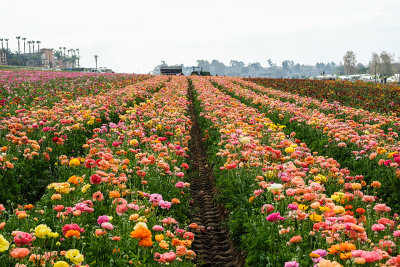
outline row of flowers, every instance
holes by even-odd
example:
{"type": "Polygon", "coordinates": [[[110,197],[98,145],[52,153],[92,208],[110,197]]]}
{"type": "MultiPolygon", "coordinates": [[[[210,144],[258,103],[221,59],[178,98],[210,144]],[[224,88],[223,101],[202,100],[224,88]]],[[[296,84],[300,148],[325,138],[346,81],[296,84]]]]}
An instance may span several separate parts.
{"type": "Polygon", "coordinates": [[[95,74],[89,73],[67,72],[35,71],[0,71],[0,117],[8,117],[14,114],[16,110],[27,108],[51,107],[53,103],[66,99],[71,100],[90,94],[97,94],[100,92],[117,88],[124,87],[137,81],[147,77],[143,75],[121,74],[95,74]]]}
{"type": "MultiPolygon", "coordinates": [[[[399,153],[400,149],[399,142],[400,141],[398,133],[392,129],[388,129],[387,133],[380,127],[385,124],[390,120],[398,126],[400,123],[400,119],[396,117],[387,117],[383,116],[375,117],[378,121],[365,124],[350,119],[348,120],[339,119],[333,114],[326,114],[316,109],[310,109],[302,103],[311,101],[303,98],[303,101],[292,103],[284,102],[274,97],[270,98],[263,94],[244,88],[235,82],[242,82],[239,78],[226,79],[216,78],[212,79],[227,88],[230,91],[252,101],[255,104],[260,104],[266,107],[272,112],[278,112],[282,120],[286,119],[291,123],[303,123],[322,130],[338,147],[346,147],[351,144],[355,144],[358,147],[353,151],[354,157],[366,157],[373,159],[380,155],[384,164],[399,167],[400,160],[399,153]],[[390,162],[385,163],[384,157],[390,162]]],[[[250,82],[243,81],[243,85],[248,86],[262,92],[271,92],[268,88],[263,87],[250,82]]],[[[356,109],[347,109],[353,116],[357,116],[360,112],[356,109]]]]}
{"type": "Polygon", "coordinates": [[[390,128],[389,134],[385,134],[383,130],[379,128],[381,124],[364,126],[351,120],[345,121],[335,118],[334,114],[327,115],[315,109],[309,109],[296,103],[288,103],[274,98],[270,98],[261,92],[260,86],[246,82],[242,84],[240,79],[236,78],[222,79],[213,77],[212,81],[220,88],[231,95],[262,111],[275,122],[283,123],[284,133],[296,132],[297,138],[311,145],[313,150],[327,156],[332,157],[351,170],[365,174],[365,180],[369,182],[377,180],[383,183],[379,193],[397,212],[400,208],[399,203],[400,199],[395,192],[400,188],[398,180],[400,173],[399,163],[400,157],[397,132],[390,128]]]}
{"type": "Polygon", "coordinates": [[[362,175],[350,173],[347,169],[341,168],[338,162],[331,158],[319,156],[308,149],[306,144],[295,138],[296,133],[285,134],[280,126],[275,124],[256,109],[245,105],[214,87],[207,79],[195,77],[193,81],[201,116],[205,119],[202,126],[206,132],[206,142],[211,151],[219,150],[211,159],[216,166],[215,173],[218,185],[222,193],[222,199],[230,210],[229,224],[233,238],[247,253],[247,265],[252,266],[346,266],[362,264],[389,266],[400,266],[400,256],[396,256],[400,247],[398,237],[400,236],[398,215],[391,215],[391,208],[381,201],[377,191],[380,186],[378,181],[367,184],[362,175]]]}
{"type": "MultiPolygon", "coordinates": [[[[15,110],[15,115],[4,117],[0,120],[0,145],[2,153],[0,157],[0,168],[4,171],[0,174],[1,178],[0,201],[11,200],[20,202],[26,199],[34,201],[43,194],[43,190],[48,183],[64,175],[64,169],[59,163],[62,157],[82,156],[83,150],[82,146],[88,137],[93,136],[93,129],[111,121],[118,122],[119,113],[123,112],[128,106],[133,104],[138,100],[150,97],[152,92],[163,85],[167,80],[166,76],[143,80],[137,84],[102,92],[95,95],[88,94],[74,100],[62,99],[61,101],[52,103],[52,108],[42,107],[34,107],[15,110]]],[[[132,82],[139,82],[138,78],[133,78],[132,82]]]]}
{"type": "Polygon", "coordinates": [[[328,99],[324,99],[320,100],[311,96],[303,96],[285,91],[277,90],[270,87],[261,86],[255,83],[241,79],[242,80],[236,79],[240,84],[254,90],[256,90],[274,98],[278,98],[285,102],[295,103],[299,106],[304,106],[308,108],[317,109],[320,111],[332,116],[332,114],[337,118],[345,120],[353,120],[362,124],[362,125],[369,124],[375,125],[380,124],[379,127],[384,126],[388,128],[393,127],[398,128],[400,120],[395,113],[385,115],[375,112],[368,111],[361,108],[356,108],[349,106],[341,105],[338,101],[329,102],[328,99]]]}
{"type": "MultiPolygon", "coordinates": [[[[191,266],[195,254],[190,248],[195,232],[201,229],[195,224],[188,224],[189,190],[190,184],[185,181],[186,171],[190,166],[186,163],[191,123],[187,115],[187,82],[186,78],[176,77],[165,83],[167,77],[159,76],[130,87],[116,90],[107,97],[87,99],[89,109],[95,113],[94,104],[104,108],[105,113],[114,105],[122,103],[134,93],[154,89],[162,82],[166,86],[153,94],[145,101],[129,106],[120,106],[117,122],[104,123],[93,129],[92,134],[83,145],[85,155],[81,157],[60,157],[58,164],[64,168],[63,182],[50,183],[43,197],[34,205],[21,205],[14,207],[0,204],[0,261],[8,266],[104,266],[109,264],[117,266],[137,265],[150,266],[160,263],[170,264],[174,266],[191,266]]],[[[76,103],[70,107],[70,114],[79,113],[85,106],[83,101],[81,105],[76,103]]],[[[75,117],[72,125],[78,121],[75,117]]]]}
{"type": "Polygon", "coordinates": [[[400,89],[398,85],[389,85],[370,83],[358,81],[357,82],[343,81],[324,81],[314,80],[292,79],[273,79],[253,78],[248,80],[272,88],[322,100],[326,99],[331,102],[336,101],[346,106],[362,108],[371,111],[376,111],[386,113],[393,113],[400,114],[400,101],[398,93],[400,89]]]}

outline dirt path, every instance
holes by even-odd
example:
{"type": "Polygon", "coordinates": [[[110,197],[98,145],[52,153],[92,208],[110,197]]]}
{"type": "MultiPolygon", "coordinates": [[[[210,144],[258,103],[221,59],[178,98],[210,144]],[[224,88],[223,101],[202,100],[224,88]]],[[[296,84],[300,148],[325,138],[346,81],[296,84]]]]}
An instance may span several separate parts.
{"type": "MultiPolygon", "coordinates": [[[[192,247],[198,256],[198,264],[201,266],[244,266],[243,259],[240,254],[234,248],[229,236],[229,230],[222,225],[224,221],[224,209],[216,202],[215,197],[216,193],[215,182],[211,169],[208,165],[206,151],[202,141],[202,132],[198,124],[197,115],[192,103],[189,108],[189,112],[192,123],[191,135],[192,141],[190,145],[190,160],[193,167],[191,181],[191,193],[193,197],[193,217],[191,221],[205,227],[204,231],[197,233],[192,247]]],[[[193,104],[193,89],[189,85],[189,99],[193,104]]]]}

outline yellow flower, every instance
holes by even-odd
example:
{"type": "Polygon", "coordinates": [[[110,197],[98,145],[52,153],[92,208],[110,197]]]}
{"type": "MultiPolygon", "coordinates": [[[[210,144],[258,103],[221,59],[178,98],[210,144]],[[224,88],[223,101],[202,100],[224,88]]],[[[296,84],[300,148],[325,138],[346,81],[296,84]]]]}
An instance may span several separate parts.
{"type": "Polygon", "coordinates": [[[158,124],[156,127],[156,130],[161,131],[162,129],[162,125],[158,124]]]}
{"type": "Polygon", "coordinates": [[[35,229],[35,236],[42,239],[47,237],[51,237],[55,238],[59,236],[58,233],[54,233],[48,226],[44,224],[39,224],[35,229]]]}
{"type": "Polygon", "coordinates": [[[323,183],[327,181],[327,178],[324,176],[320,174],[318,174],[318,175],[314,177],[314,180],[318,182],[323,182],[323,183]]]}
{"type": "Polygon", "coordinates": [[[291,147],[287,147],[285,150],[286,153],[293,153],[295,150],[295,148],[291,147]]]}
{"type": "Polygon", "coordinates": [[[321,212],[329,211],[331,209],[329,207],[325,206],[320,206],[319,208],[321,212]]]}
{"type": "Polygon", "coordinates": [[[138,140],[134,139],[132,139],[129,144],[132,146],[136,146],[138,144],[138,140]]]}
{"type": "Polygon", "coordinates": [[[3,237],[4,236],[0,234],[0,252],[3,252],[9,249],[9,242],[3,237]]]}
{"type": "Polygon", "coordinates": [[[80,254],[79,250],[75,249],[72,249],[68,250],[65,256],[68,259],[75,264],[79,264],[84,261],[84,256],[81,254],[80,254]]]}
{"type": "Polygon", "coordinates": [[[322,216],[314,213],[315,214],[310,215],[309,218],[314,222],[318,222],[322,221],[322,216]]]}
{"type": "Polygon", "coordinates": [[[333,211],[337,214],[341,213],[345,213],[345,211],[344,207],[340,206],[335,206],[333,209],[333,211]]]}
{"type": "Polygon", "coordinates": [[[157,242],[161,242],[164,238],[164,235],[162,234],[158,234],[160,235],[155,235],[155,239],[157,242]]]}
{"type": "Polygon", "coordinates": [[[305,204],[302,204],[298,205],[298,208],[303,211],[307,210],[309,206],[303,205],[305,204]]]}
{"type": "Polygon", "coordinates": [[[53,267],[69,267],[69,264],[67,262],[63,261],[56,261],[58,262],[54,263],[53,267]]]}
{"type": "Polygon", "coordinates": [[[71,167],[75,167],[80,165],[80,160],[75,158],[74,158],[70,160],[69,165],[71,167]]]}
{"type": "Polygon", "coordinates": [[[89,184],[87,184],[83,186],[81,190],[84,194],[91,186],[90,184],[89,184]]]}

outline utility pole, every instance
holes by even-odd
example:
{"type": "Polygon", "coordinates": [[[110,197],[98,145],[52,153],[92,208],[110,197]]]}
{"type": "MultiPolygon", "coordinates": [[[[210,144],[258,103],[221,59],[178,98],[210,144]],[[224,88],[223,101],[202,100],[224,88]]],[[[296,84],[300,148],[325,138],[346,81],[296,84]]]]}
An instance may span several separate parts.
{"type": "Polygon", "coordinates": [[[94,55],[96,68],[97,70],[97,63],[98,55],[94,55]]]}

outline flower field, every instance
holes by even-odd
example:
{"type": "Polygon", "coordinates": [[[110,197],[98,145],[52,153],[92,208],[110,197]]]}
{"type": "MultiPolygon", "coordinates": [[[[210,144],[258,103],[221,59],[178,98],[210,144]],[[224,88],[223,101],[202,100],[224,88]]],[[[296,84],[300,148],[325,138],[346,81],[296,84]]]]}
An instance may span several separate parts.
{"type": "Polygon", "coordinates": [[[400,112],[400,100],[399,93],[400,87],[397,85],[387,85],[370,83],[359,81],[354,82],[346,81],[324,81],[314,80],[292,79],[273,79],[249,78],[248,80],[269,87],[283,91],[297,94],[308,97],[312,97],[321,100],[326,99],[331,102],[335,102],[336,101],[344,105],[360,108],[371,111],[376,111],[386,113],[396,113],[398,116],[400,112]]]}
{"type": "MultiPolygon", "coordinates": [[[[316,95],[279,88],[276,84],[292,85],[284,80],[265,86],[240,78],[61,73],[43,72],[0,72],[0,150],[0,266],[13,266],[207,266],[400,266],[400,196],[396,193],[400,188],[400,141],[398,136],[400,121],[395,110],[390,113],[375,107],[359,109],[362,104],[316,95]]],[[[344,89],[338,85],[332,92],[344,89]]],[[[335,86],[320,84],[322,88],[335,86]]]]}

